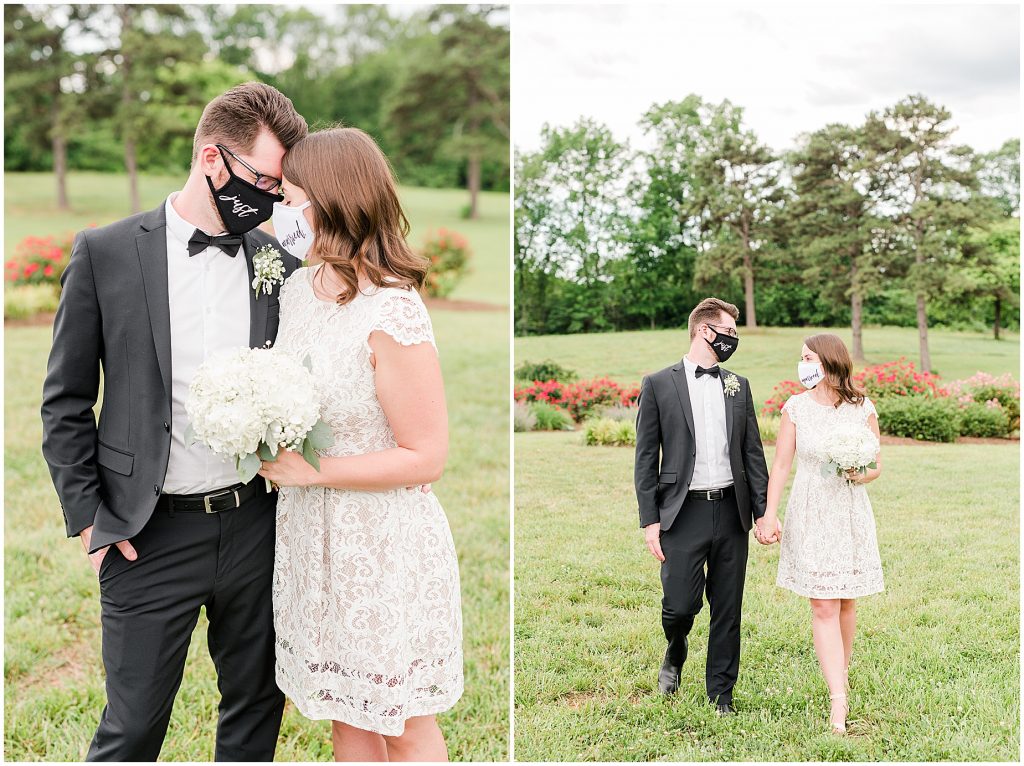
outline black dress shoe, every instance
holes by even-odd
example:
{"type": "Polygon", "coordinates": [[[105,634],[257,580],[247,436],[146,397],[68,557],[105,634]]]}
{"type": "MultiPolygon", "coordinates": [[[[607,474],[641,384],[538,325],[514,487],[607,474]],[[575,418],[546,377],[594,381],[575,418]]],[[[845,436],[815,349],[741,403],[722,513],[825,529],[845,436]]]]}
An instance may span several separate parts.
{"type": "Polygon", "coordinates": [[[736,711],[735,708],[731,702],[726,703],[724,702],[720,702],[716,704],[716,711],[719,716],[735,715],[736,711]]]}
{"type": "Polygon", "coordinates": [[[658,683],[660,692],[667,695],[671,695],[677,692],[679,685],[679,680],[681,668],[686,659],[688,648],[688,643],[686,638],[682,639],[683,649],[681,658],[670,658],[668,649],[666,652],[664,660],[659,672],[658,683]]]}
{"type": "Polygon", "coordinates": [[[680,666],[674,666],[666,659],[661,666],[658,677],[658,683],[659,691],[666,695],[671,695],[677,692],[679,684],[680,666]]]}

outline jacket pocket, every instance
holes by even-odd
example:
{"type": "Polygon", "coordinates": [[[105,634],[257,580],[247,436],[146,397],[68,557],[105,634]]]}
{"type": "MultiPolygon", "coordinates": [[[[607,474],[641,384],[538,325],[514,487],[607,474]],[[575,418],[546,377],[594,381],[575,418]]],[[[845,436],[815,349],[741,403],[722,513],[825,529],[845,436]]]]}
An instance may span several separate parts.
{"type": "Polygon", "coordinates": [[[98,464],[114,472],[127,476],[131,475],[133,469],[134,455],[117,449],[98,441],[96,459],[98,464]]]}
{"type": "Polygon", "coordinates": [[[658,478],[658,482],[664,484],[668,484],[675,483],[677,478],[677,472],[661,472],[658,478]]]}

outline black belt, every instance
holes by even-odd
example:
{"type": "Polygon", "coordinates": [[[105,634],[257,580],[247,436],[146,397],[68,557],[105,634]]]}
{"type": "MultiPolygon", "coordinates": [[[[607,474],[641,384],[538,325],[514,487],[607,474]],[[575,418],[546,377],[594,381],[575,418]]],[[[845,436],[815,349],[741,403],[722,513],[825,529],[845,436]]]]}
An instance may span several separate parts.
{"type": "Polygon", "coordinates": [[[693,495],[709,501],[720,500],[724,498],[728,494],[732,493],[734,488],[731,484],[730,486],[723,488],[707,490],[703,489],[699,490],[688,490],[688,496],[693,495]]]}
{"type": "Polygon", "coordinates": [[[161,494],[156,505],[156,510],[166,510],[172,513],[185,512],[217,513],[238,508],[244,503],[262,493],[266,493],[266,482],[262,476],[258,476],[246,484],[240,483],[205,494],[161,494]]]}

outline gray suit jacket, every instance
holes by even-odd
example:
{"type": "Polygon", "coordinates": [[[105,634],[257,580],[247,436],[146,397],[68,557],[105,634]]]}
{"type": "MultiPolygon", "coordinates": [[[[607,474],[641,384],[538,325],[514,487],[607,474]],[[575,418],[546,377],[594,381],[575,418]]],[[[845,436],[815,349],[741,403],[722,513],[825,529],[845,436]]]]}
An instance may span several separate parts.
{"type": "MultiPolygon", "coordinates": [[[[669,530],[680,511],[687,495],[695,464],[695,445],[694,420],[689,396],[686,372],[682,360],[677,364],[643,378],[638,406],[634,479],[638,502],[641,528],[660,521],[662,530],[669,530]]],[[[741,523],[745,531],[751,529],[753,520],[765,514],[768,473],[748,379],[738,376],[740,390],[734,395],[725,395],[725,405],[730,462],[741,523]]],[[[719,382],[732,372],[722,367],[719,382]]]]}
{"type": "MultiPolygon", "coordinates": [[[[152,515],[166,472],[171,440],[171,335],[167,275],[166,221],[163,203],[158,209],[77,234],[68,266],[62,278],[62,292],[55,321],[42,402],[43,453],[60,501],[69,538],[94,524],[91,551],[137,535],[152,515]],[[101,369],[103,378],[103,398],[98,423],[92,411],[99,394],[101,369]]],[[[278,286],[258,300],[250,288],[250,347],[261,347],[275,340],[279,323],[278,286]]],[[[267,243],[281,249],[275,239],[257,229],[242,237],[251,285],[254,251],[267,243]]],[[[283,254],[287,278],[299,263],[283,254]]]]}

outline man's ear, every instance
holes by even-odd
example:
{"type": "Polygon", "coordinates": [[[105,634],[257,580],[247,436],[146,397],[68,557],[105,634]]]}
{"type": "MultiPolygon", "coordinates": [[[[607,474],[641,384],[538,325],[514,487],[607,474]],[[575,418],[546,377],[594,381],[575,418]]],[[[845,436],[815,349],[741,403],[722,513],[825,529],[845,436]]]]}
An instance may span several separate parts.
{"type": "Polygon", "coordinates": [[[215,181],[215,185],[224,171],[224,163],[220,152],[212,142],[201,146],[198,155],[197,160],[198,166],[203,175],[210,176],[215,181]]]}

